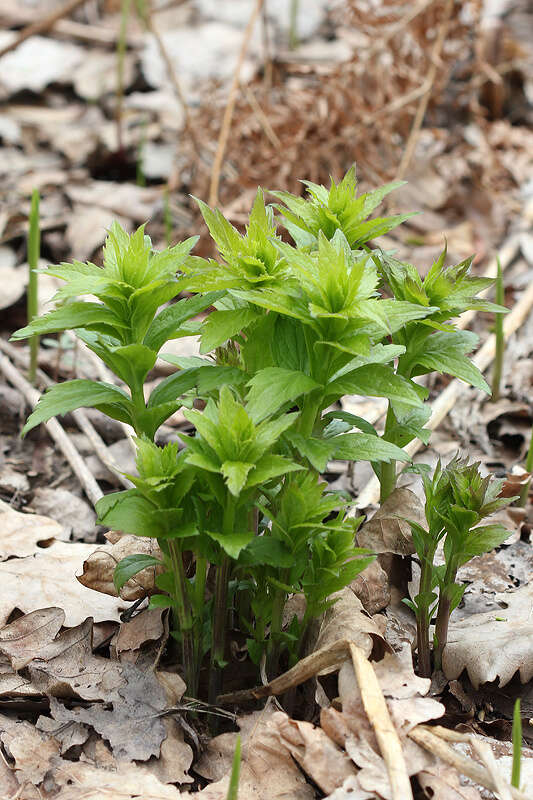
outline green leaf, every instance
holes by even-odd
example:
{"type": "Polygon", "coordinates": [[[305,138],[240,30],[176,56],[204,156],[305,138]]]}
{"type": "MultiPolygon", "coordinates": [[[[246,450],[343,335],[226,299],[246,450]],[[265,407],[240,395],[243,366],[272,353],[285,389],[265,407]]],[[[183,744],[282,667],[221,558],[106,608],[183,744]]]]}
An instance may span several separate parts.
{"type": "Polygon", "coordinates": [[[172,600],[168,595],[156,594],[150,597],[148,609],[162,608],[164,609],[168,608],[172,608],[172,600]]]}
{"type": "Polygon", "coordinates": [[[360,367],[331,381],[326,387],[325,396],[336,399],[348,394],[380,396],[393,400],[397,400],[411,406],[421,406],[420,387],[416,387],[412,382],[401,376],[394,373],[392,369],[384,365],[374,364],[360,367]]]}
{"type": "Polygon", "coordinates": [[[68,329],[87,328],[97,330],[104,333],[109,332],[113,333],[115,329],[127,329],[127,324],[123,322],[111,311],[101,304],[86,302],[72,302],[33,320],[29,325],[16,331],[11,337],[12,341],[20,340],[36,334],[41,335],[63,331],[68,329]]]}
{"type": "Polygon", "coordinates": [[[321,473],[325,472],[328,461],[332,458],[335,447],[335,439],[319,439],[311,437],[306,437],[295,431],[291,431],[286,434],[286,436],[294,447],[296,448],[300,455],[308,459],[311,464],[317,471],[321,473]]]}
{"type": "Polygon", "coordinates": [[[113,574],[113,582],[118,593],[129,579],[146,568],[152,566],[157,566],[163,564],[160,560],[152,556],[145,554],[136,554],[124,557],[117,565],[113,574]]]}
{"type": "Polygon", "coordinates": [[[491,390],[480,371],[465,354],[471,351],[477,342],[478,336],[467,331],[458,331],[456,332],[437,332],[429,336],[424,343],[423,350],[417,354],[416,362],[425,369],[414,369],[413,374],[420,374],[435,371],[452,375],[490,394],[491,390]]]}
{"type": "Polygon", "coordinates": [[[250,542],[256,535],[252,532],[246,532],[244,533],[234,532],[230,534],[225,534],[218,532],[206,531],[207,535],[214,540],[218,542],[221,547],[227,555],[234,559],[238,559],[241,552],[250,542]]]}
{"type": "Polygon", "coordinates": [[[475,528],[471,530],[459,554],[460,562],[465,564],[471,557],[482,555],[500,545],[512,534],[503,525],[497,523],[475,528]]]}
{"type": "Polygon", "coordinates": [[[247,385],[251,387],[247,399],[247,411],[255,423],[259,422],[280,409],[285,403],[294,401],[299,397],[320,387],[318,383],[302,372],[275,367],[269,367],[257,373],[247,385]]]}
{"type": "Polygon", "coordinates": [[[248,474],[254,465],[251,463],[225,461],[220,468],[229,490],[234,496],[238,496],[246,484],[248,474]]]}
{"type": "Polygon", "coordinates": [[[334,456],[339,459],[356,461],[357,460],[379,461],[388,463],[392,460],[405,461],[410,461],[409,457],[402,449],[391,443],[373,435],[364,433],[347,433],[335,437],[329,440],[335,447],[334,456]]]}
{"type": "Polygon", "coordinates": [[[213,311],[207,318],[202,327],[201,343],[200,352],[203,354],[212,350],[238,334],[257,318],[260,314],[256,309],[250,308],[240,308],[242,309],[213,311]]]}
{"type": "Polygon", "coordinates": [[[162,310],[151,324],[144,338],[144,344],[151,349],[158,352],[165,342],[174,337],[175,333],[183,323],[203,311],[223,296],[226,292],[221,291],[217,292],[211,292],[182,300],[162,310]]]}
{"type": "Polygon", "coordinates": [[[288,317],[278,316],[275,322],[271,345],[275,366],[307,374],[309,366],[309,359],[304,331],[301,323],[288,317]]]}
{"type": "Polygon", "coordinates": [[[250,566],[267,564],[274,567],[287,568],[292,566],[294,562],[294,557],[290,550],[279,540],[269,535],[255,536],[240,554],[239,563],[250,566]]]}
{"type": "Polygon", "coordinates": [[[22,431],[22,436],[26,435],[31,429],[57,415],[65,414],[75,409],[83,407],[99,407],[103,405],[113,408],[115,406],[127,414],[131,413],[132,405],[128,395],[122,390],[105,382],[99,383],[91,380],[77,379],[53,386],[45,391],[34,410],[28,419],[22,431]]]}
{"type": "Polygon", "coordinates": [[[247,487],[255,486],[290,472],[301,470],[303,467],[295,463],[280,455],[268,454],[262,457],[248,476],[247,483],[247,487]]]}

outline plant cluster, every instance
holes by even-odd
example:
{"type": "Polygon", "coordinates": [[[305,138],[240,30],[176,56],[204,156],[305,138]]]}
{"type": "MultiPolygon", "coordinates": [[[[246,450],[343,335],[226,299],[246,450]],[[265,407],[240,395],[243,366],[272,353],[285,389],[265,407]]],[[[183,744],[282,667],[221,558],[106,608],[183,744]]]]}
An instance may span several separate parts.
{"type": "MultiPolygon", "coordinates": [[[[296,660],[310,623],[372,558],[353,544],[357,527],[344,496],[330,490],[321,477],[330,459],[371,461],[386,497],[395,486],[396,462],[409,460],[402,447],[416,436],[427,442],[427,390],[413,379],[431,372],[449,373],[488,391],[485,381],[467,356],[477,342],[474,334],[456,329],[450,320],[466,308],[502,309],[475,297],[490,281],[469,276],[471,260],[446,268],[444,251],[423,281],[414,267],[369,244],[404,221],[408,215],[368,218],[396,183],[358,196],[354,169],[328,188],[307,182],[308,198],[273,192],[277,205],[268,207],[259,189],[244,234],[236,230],[220,212],[198,202],[219,254],[218,260],[190,256],[195,238],[156,253],[142,227],[130,236],[114,223],[105,246],[103,267],[75,262],[48,268],[47,272],[66,281],[55,297],[57,307],[15,334],[14,339],[72,329],[115,375],[120,384],[72,380],[47,390],[27,422],[24,432],[53,416],[87,405],[132,426],[136,432],[138,476],[130,476],[135,488],[106,496],[96,505],[100,521],[129,533],[157,538],[163,555],[152,605],[171,606],[190,695],[197,692],[200,666],[207,651],[211,651],[211,698],[219,691],[229,618],[246,635],[250,656],[275,671],[280,657],[296,660]],[[350,394],[386,397],[390,406],[383,436],[366,420],[341,410],[340,399],[350,394]],[[160,448],[154,443],[158,427],[182,407],[192,432],[179,434],[181,443],[160,448]],[[164,354],[168,340],[193,335],[200,336],[200,356],[188,358],[164,354]],[[178,367],[146,396],[145,382],[159,356],[178,367]],[[282,624],[287,598],[293,593],[302,593],[307,606],[303,618],[282,624]],[[283,226],[292,244],[281,238],[279,226],[283,226]]],[[[118,590],[135,573],[156,561],[145,556],[131,556],[118,565],[115,576],[118,590]]]]}
{"type": "Polygon", "coordinates": [[[504,482],[489,475],[482,477],[479,463],[469,464],[467,459],[456,457],[444,468],[438,463],[431,478],[426,469],[419,469],[423,479],[425,494],[426,529],[414,521],[410,521],[415,548],[420,561],[421,572],[419,592],[412,601],[405,600],[415,613],[417,620],[418,671],[424,676],[431,676],[430,625],[435,612],[434,654],[435,668],[441,670],[443,649],[446,645],[450,615],[462,599],[466,585],[456,581],[458,569],[472,558],[486,553],[504,542],[510,534],[500,523],[479,524],[488,516],[513,502],[517,497],[506,498],[500,496],[504,482]],[[436,565],[437,549],[442,540],[444,563],[436,565]]]}

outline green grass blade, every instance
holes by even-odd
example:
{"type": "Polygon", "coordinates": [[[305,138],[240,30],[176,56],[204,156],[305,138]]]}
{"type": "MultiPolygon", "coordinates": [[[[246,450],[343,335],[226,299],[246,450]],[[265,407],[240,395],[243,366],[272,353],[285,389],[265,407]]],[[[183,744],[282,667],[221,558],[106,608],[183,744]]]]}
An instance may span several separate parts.
{"type": "Polygon", "coordinates": [[[235,751],[233,760],[231,776],[226,800],[238,800],[238,794],[241,758],[241,738],[239,734],[237,738],[235,751]]]}
{"type": "MultiPolygon", "coordinates": [[[[40,254],[39,193],[36,188],[32,194],[31,207],[29,219],[28,248],[28,257],[29,273],[27,299],[27,314],[28,324],[38,315],[38,275],[37,271],[40,254]]],[[[29,380],[34,385],[36,376],[39,342],[39,338],[36,334],[30,340],[30,357],[29,380]]]]}
{"type": "Polygon", "coordinates": [[[520,711],[520,701],[518,698],[515,703],[513,715],[512,734],[513,755],[512,766],[511,785],[519,790],[520,783],[521,763],[522,731],[522,727],[520,711]]]}

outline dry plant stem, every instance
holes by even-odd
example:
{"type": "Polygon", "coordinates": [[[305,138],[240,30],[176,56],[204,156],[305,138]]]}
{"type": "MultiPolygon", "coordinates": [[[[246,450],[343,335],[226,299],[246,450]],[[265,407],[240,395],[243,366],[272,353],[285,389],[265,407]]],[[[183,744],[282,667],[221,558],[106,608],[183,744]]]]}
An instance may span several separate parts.
{"type": "Polygon", "coordinates": [[[297,686],[326,669],[341,665],[349,656],[349,642],[345,640],[339,640],[331,645],[320,649],[301,660],[293,667],[285,673],[266,684],[252,689],[248,689],[221,695],[217,699],[218,704],[229,704],[245,702],[275,695],[281,695],[292,688],[297,686]]]}
{"type": "Polygon", "coordinates": [[[17,48],[23,42],[34,35],[45,32],[51,29],[57,21],[70,14],[77,8],[83,4],[86,0],[69,0],[65,4],[40,20],[31,24],[22,30],[18,37],[12,42],[0,49],[0,57],[17,48]]]}
{"type": "Polygon", "coordinates": [[[264,0],[256,0],[253,10],[245,30],[240,52],[231,85],[216,150],[211,176],[208,204],[212,207],[217,205],[221,169],[229,134],[238,91],[240,73],[255,23],[263,5],[264,0]]]}
{"type": "MultiPolygon", "coordinates": [[[[439,728],[429,728],[419,725],[409,731],[408,736],[421,746],[446,763],[454,767],[459,772],[490,791],[497,792],[497,788],[491,777],[483,767],[454,750],[441,736],[435,733],[439,728]]],[[[511,797],[515,800],[528,800],[527,795],[511,786],[511,797]]]]}
{"type": "Polygon", "coordinates": [[[471,736],[471,746],[485,766],[497,789],[497,794],[500,800],[512,800],[512,796],[510,790],[511,787],[507,784],[504,778],[499,771],[494,755],[490,746],[487,742],[481,740],[477,737],[471,736]]]}
{"type": "MultiPolygon", "coordinates": [[[[52,438],[62,451],[73,471],[79,480],[87,496],[93,505],[102,497],[103,493],[77,450],[57,420],[51,418],[45,425],[52,438]]],[[[16,388],[20,390],[31,407],[36,406],[41,394],[35,389],[30,384],[6,356],[0,354],[0,369],[4,374],[7,380],[16,388]]]]}
{"type": "MultiPolygon", "coordinates": [[[[456,403],[458,398],[467,389],[467,385],[458,379],[454,379],[439,396],[432,406],[432,415],[426,426],[431,430],[435,430],[456,403]]],[[[527,317],[533,306],[533,283],[526,290],[511,312],[506,317],[504,323],[504,335],[506,340],[517,330],[527,317]]],[[[471,361],[482,371],[486,370],[494,358],[496,341],[492,333],[471,361]]],[[[380,487],[379,480],[373,478],[364,488],[357,500],[357,507],[361,509],[378,502],[380,487]]],[[[416,438],[403,449],[412,457],[422,446],[422,442],[416,438]]]]}
{"type": "Polygon", "coordinates": [[[448,30],[450,19],[454,4],[454,0],[448,0],[444,12],[444,17],[439,28],[438,34],[431,55],[431,63],[425,83],[427,88],[421,99],[415,115],[409,137],[397,171],[396,179],[402,179],[405,175],[412,158],[431,95],[431,91],[437,75],[440,60],[440,56],[448,30]]]}
{"type": "MultiPolygon", "coordinates": [[[[86,435],[95,453],[101,461],[112,473],[116,474],[117,478],[125,488],[132,488],[132,483],[121,474],[119,466],[114,461],[110,455],[106,444],[92,424],[83,409],[76,409],[71,413],[80,431],[86,435]]],[[[18,362],[24,367],[27,361],[24,355],[17,348],[0,338],[0,349],[14,362],[18,362]]],[[[54,383],[43,370],[37,369],[36,376],[46,387],[54,385],[54,383]]]]}
{"type": "Polygon", "coordinates": [[[412,800],[413,794],[400,739],[391,718],[377,678],[372,666],[360,648],[350,641],[350,652],[355,673],[366,714],[374,729],[383,759],[386,765],[392,792],[392,800],[412,800]]]}

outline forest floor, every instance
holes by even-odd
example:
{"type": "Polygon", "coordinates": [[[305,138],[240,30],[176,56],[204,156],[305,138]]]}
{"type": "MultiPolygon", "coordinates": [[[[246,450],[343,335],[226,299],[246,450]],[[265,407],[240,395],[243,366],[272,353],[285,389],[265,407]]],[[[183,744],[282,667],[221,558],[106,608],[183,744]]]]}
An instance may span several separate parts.
{"type": "MultiPolygon", "coordinates": [[[[390,776],[407,766],[417,799],[462,800],[533,797],[533,506],[511,507],[499,516],[512,535],[503,546],[462,566],[459,578],[468,584],[463,601],[453,615],[446,669],[429,681],[415,676],[412,653],[416,637],[414,617],[401,600],[416,593],[418,576],[405,528],[378,500],[370,464],[331,462],[327,476],[332,488],[348,490],[366,520],[359,541],[380,554],[379,560],[354,581],[323,620],[314,648],[282,687],[300,686],[295,717],[287,716],[266,679],[268,699],[215,709],[189,701],[174,660],[166,610],[147,610],[146,587],[130,580],[118,598],[111,579],[116,562],[140,547],[134,540],[98,527],[92,505],[98,496],[121,485],[113,465],[128,473],[135,469],[131,444],[122,427],[93,412],[63,417],[55,440],[43,426],[21,441],[20,429],[35,399],[25,382],[29,348],[7,342],[11,333],[26,323],[26,242],[31,191],[41,192],[42,265],[75,259],[100,262],[106,230],[115,218],[130,232],[144,222],[156,248],[200,232],[198,254],[210,254],[209,241],[191,194],[217,205],[236,226],[242,225],[258,186],[298,192],[301,178],[324,184],[343,175],[354,161],[363,190],[400,177],[409,182],[389,200],[389,211],[422,211],[381,242],[425,273],[446,242],[453,264],[475,253],[475,273],[496,276],[496,253],[503,267],[508,333],[500,398],[495,402],[461,382],[439,379],[429,385],[435,429],[429,445],[412,455],[431,466],[461,451],[505,481],[509,497],[529,479],[524,467],[533,425],[533,66],[531,48],[533,21],[527,2],[366,2],[362,0],[301,0],[295,25],[285,0],[180,0],[155,3],[148,17],[141,3],[108,2],[69,3],[51,24],[47,18],[63,6],[54,0],[0,0],[0,328],[0,798],[79,800],[170,800],[194,793],[205,800],[226,800],[238,728],[243,740],[240,800],[364,799],[401,800],[390,776]],[[519,697],[523,729],[522,792],[510,788],[512,708],[519,697]],[[387,701],[404,761],[394,763],[383,749],[384,718],[372,703],[375,679],[387,701]],[[43,19],[41,29],[19,42],[26,25],[43,19]],[[209,734],[212,714],[220,714],[219,736],[209,734]]],[[[38,388],[72,377],[109,378],[67,333],[41,341],[38,388]]],[[[252,688],[256,677],[237,636],[233,638],[225,692],[252,688]]],[[[491,379],[493,316],[468,314],[462,322],[480,336],[478,364],[491,379]]],[[[352,396],[344,408],[381,426],[385,408],[379,401],[352,396]]],[[[422,497],[420,481],[405,475],[393,513],[403,513],[422,497]]],[[[178,411],[159,432],[159,441],[174,441],[187,422],[178,411]]],[[[41,311],[55,291],[54,279],[43,276],[38,288],[41,311]]],[[[150,378],[155,383],[168,373],[168,364],[159,360],[150,378]]],[[[179,355],[196,355],[199,343],[192,336],[179,355]]]]}

